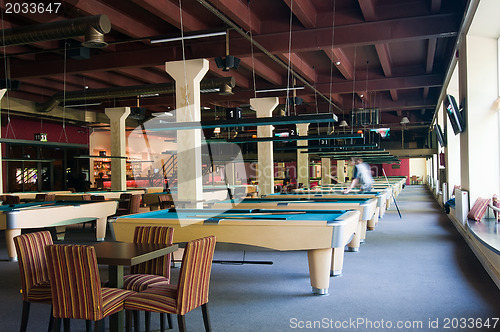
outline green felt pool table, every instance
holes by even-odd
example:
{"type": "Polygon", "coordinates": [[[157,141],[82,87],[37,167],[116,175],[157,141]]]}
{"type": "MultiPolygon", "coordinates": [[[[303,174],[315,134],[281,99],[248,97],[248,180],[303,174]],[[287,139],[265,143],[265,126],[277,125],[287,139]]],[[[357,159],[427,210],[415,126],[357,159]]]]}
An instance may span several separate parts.
{"type": "Polygon", "coordinates": [[[282,251],[297,250],[305,250],[308,254],[310,281],[314,294],[328,294],[329,278],[332,273],[342,271],[345,244],[349,243],[358,229],[359,211],[332,211],[269,210],[235,209],[229,210],[207,209],[178,209],[177,211],[167,210],[162,210],[120,217],[112,225],[117,241],[132,241],[135,227],[141,225],[160,225],[174,227],[174,242],[185,242],[209,235],[215,235],[218,242],[241,244],[273,249],[282,251]]]}
{"type": "Polygon", "coordinates": [[[103,241],[106,233],[107,217],[116,213],[117,202],[113,201],[49,201],[50,202],[29,203],[13,205],[0,205],[0,230],[5,230],[6,242],[9,259],[13,261],[18,260],[13,241],[14,237],[21,234],[21,229],[52,227],[56,227],[59,236],[63,237],[65,226],[88,221],[96,219],[96,240],[103,241]]]}

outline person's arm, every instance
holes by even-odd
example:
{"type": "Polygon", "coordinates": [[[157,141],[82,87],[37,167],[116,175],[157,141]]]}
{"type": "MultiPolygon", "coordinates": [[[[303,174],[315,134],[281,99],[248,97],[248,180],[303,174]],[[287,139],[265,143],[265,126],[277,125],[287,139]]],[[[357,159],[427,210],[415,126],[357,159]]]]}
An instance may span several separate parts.
{"type": "Polygon", "coordinates": [[[344,189],[344,194],[345,194],[349,193],[352,189],[353,188],[358,184],[359,180],[358,178],[354,178],[351,182],[350,186],[345,190],[344,189]]]}

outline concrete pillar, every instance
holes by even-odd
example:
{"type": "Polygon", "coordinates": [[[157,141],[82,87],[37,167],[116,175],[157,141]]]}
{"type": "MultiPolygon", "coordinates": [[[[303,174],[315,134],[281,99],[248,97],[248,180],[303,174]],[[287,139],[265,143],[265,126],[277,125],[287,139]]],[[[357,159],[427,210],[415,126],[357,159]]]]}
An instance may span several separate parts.
{"type": "MultiPolygon", "coordinates": [[[[177,151],[178,173],[178,193],[177,200],[187,207],[196,208],[203,208],[202,169],[201,144],[202,129],[177,130],[177,151]]],[[[209,62],[205,59],[197,59],[193,60],[166,62],[166,72],[176,81],[176,122],[186,122],[201,121],[200,82],[209,69],[209,62]]]]}
{"type": "Polygon", "coordinates": [[[235,185],[236,183],[236,177],[235,164],[233,163],[227,163],[225,169],[226,183],[229,185],[235,185]]]}
{"type": "MultiPolygon", "coordinates": [[[[125,124],[126,119],[130,113],[130,107],[118,107],[116,108],[106,108],[105,113],[110,120],[111,156],[115,157],[119,156],[126,157],[126,147],[125,124]]],[[[111,158],[111,190],[120,191],[126,190],[126,158],[111,158]]]]}
{"type": "MultiPolygon", "coordinates": [[[[304,149],[297,149],[297,183],[302,183],[304,187],[309,187],[309,157],[308,153],[302,153],[302,151],[307,151],[304,149]]],[[[308,131],[309,123],[303,123],[301,124],[296,124],[298,136],[308,136],[308,131]]],[[[307,148],[308,144],[308,140],[298,140],[297,143],[298,148],[299,146],[307,148]]]]}
{"type": "MultiPolygon", "coordinates": [[[[258,160],[257,177],[259,192],[260,195],[266,195],[274,193],[274,167],[273,146],[273,142],[258,142],[258,160]]],[[[258,118],[263,117],[271,117],[274,109],[279,103],[278,97],[269,97],[267,98],[254,98],[250,99],[250,104],[256,111],[258,118]]],[[[257,137],[272,137],[272,125],[257,126],[257,137]]]]}
{"type": "MultiPolygon", "coordinates": [[[[3,194],[3,170],[2,163],[3,165],[2,158],[2,154],[1,152],[0,154],[0,194],[3,194]]],[[[7,90],[8,89],[1,89],[0,92],[0,102],[7,90]]],[[[0,132],[0,138],[1,136],[1,130],[0,132]]],[[[0,121],[0,126],[1,124],[1,119],[0,121]]],[[[1,149],[0,148],[0,153],[1,151],[1,149]]]]}
{"type": "Polygon", "coordinates": [[[345,165],[345,160],[337,160],[337,179],[338,183],[344,183],[346,182],[345,165]]]}
{"type": "Polygon", "coordinates": [[[331,159],[329,158],[321,158],[321,185],[330,184],[332,183],[331,178],[331,159]]]}

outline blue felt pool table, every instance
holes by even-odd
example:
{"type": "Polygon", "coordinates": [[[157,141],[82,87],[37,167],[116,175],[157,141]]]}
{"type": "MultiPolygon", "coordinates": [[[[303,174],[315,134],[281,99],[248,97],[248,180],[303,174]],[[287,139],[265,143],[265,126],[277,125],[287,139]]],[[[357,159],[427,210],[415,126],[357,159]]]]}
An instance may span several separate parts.
{"type": "Polygon", "coordinates": [[[367,223],[375,225],[378,221],[377,198],[355,198],[351,197],[343,198],[326,198],[308,199],[299,197],[293,198],[282,198],[278,195],[270,195],[263,198],[249,198],[238,200],[229,200],[217,202],[211,207],[218,209],[229,209],[233,208],[254,209],[291,209],[308,211],[317,210],[356,210],[360,211],[359,228],[352,240],[348,245],[349,251],[358,251],[360,243],[365,242],[367,223]]]}
{"type": "Polygon", "coordinates": [[[357,230],[360,211],[335,211],[329,210],[305,211],[297,210],[235,209],[229,210],[207,209],[177,209],[176,211],[170,210],[162,210],[120,217],[112,225],[117,241],[132,241],[135,227],[141,225],[161,225],[174,227],[174,242],[184,242],[210,235],[216,236],[218,242],[232,243],[249,245],[283,251],[296,250],[305,250],[308,254],[310,281],[314,294],[328,294],[329,278],[333,270],[337,272],[342,270],[345,245],[349,242],[357,230]]]}

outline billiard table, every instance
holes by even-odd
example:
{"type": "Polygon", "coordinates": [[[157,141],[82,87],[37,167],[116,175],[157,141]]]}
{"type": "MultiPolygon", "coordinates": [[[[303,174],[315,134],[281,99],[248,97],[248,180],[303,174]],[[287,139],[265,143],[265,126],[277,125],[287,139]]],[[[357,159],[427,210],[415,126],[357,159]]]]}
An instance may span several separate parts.
{"type": "Polygon", "coordinates": [[[135,195],[141,195],[145,192],[142,190],[129,190],[125,191],[93,191],[74,193],[56,194],[55,200],[60,201],[80,201],[84,200],[84,196],[104,196],[105,200],[118,200],[122,194],[127,193],[135,195]]]}
{"type": "Polygon", "coordinates": [[[262,197],[269,198],[295,198],[299,197],[303,199],[313,199],[324,198],[337,199],[352,198],[356,199],[365,198],[377,198],[377,204],[379,215],[379,219],[383,217],[388,206],[387,203],[387,193],[384,191],[373,191],[361,193],[356,191],[351,192],[347,194],[343,194],[340,190],[334,191],[324,191],[307,190],[300,192],[298,191],[290,193],[281,193],[269,194],[262,197]]]}
{"type": "Polygon", "coordinates": [[[248,198],[241,200],[229,200],[217,202],[211,207],[218,209],[229,209],[233,208],[248,209],[289,209],[309,211],[314,210],[356,210],[360,211],[360,217],[358,230],[352,240],[348,245],[349,251],[358,251],[360,243],[365,241],[366,237],[367,222],[369,221],[373,225],[377,223],[378,215],[377,198],[320,198],[316,199],[292,198],[281,198],[278,196],[268,196],[265,198],[248,198]]]}
{"type": "Polygon", "coordinates": [[[28,203],[12,205],[0,205],[0,230],[5,230],[6,242],[9,260],[16,261],[17,257],[13,240],[14,237],[21,234],[22,229],[51,227],[55,227],[57,231],[59,240],[63,238],[66,225],[75,224],[95,220],[96,218],[96,237],[97,241],[103,241],[106,233],[107,217],[116,213],[117,201],[67,201],[63,202],[57,201],[50,201],[48,202],[28,203]]]}
{"type": "Polygon", "coordinates": [[[159,225],[174,227],[174,242],[180,243],[211,235],[216,236],[218,242],[241,244],[267,248],[282,251],[305,250],[308,254],[310,282],[314,294],[328,294],[329,280],[331,273],[338,275],[342,270],[345,245],[350,242],[358,227],[360,211],[334,211],[330,210],[304,211],[299,210],[233,209],[229,210],[209,209],[172,209],[154,211],[120,217],[111,223],[117,241],[131,242],[133,238],[135,227],[145,225],[155,226],[159,225]]]}

